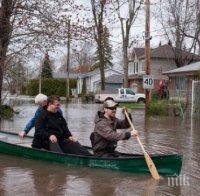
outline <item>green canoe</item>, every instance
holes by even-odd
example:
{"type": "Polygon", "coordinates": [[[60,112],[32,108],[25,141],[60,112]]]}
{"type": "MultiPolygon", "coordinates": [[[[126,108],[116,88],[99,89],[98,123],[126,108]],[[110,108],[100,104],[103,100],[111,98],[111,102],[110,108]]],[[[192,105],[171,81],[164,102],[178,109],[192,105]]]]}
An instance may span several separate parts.
{"type": "MultiPolygon", "coordinates": [[[[149,170],[147,166],[143,155],[135,154],[129,154],[121,153],[120,158],[100,158],[92,156],[84,156],[67,154],[51,152],[49,151],[31,148],[32,137],[28,136],[22,142],[16,133],[7,132],[3,131],[0,131],[0,153],[24,157],[34,159],[62,163],[66,165],[77,165],[98,168],[117,170],[135,173],[145,173],[150,174],[149,170]]],[[[182,155],[175,154],[165,155],[161,154],[159,155],[150,155],[160,175],[165,176],[177,176],[180,174],[182,163],[182,155]]],[[[86,148],[91,149],[90,146],[86,148]]]]}

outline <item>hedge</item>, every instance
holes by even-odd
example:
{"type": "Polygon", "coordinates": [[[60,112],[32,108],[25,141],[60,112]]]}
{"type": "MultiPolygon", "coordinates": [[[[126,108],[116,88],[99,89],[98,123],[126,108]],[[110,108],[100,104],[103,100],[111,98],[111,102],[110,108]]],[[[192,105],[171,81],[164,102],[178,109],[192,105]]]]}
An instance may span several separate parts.
{"type": "MultiPolygon", "coordinates": [[[[51,95],[65,96],[66,94],[66,80],[64,79],[58,79],[44,78],[46,79],[42,79],[41,92],[48,96],[51,95]]],[[[27,84],[26,89],[27,95],[34,96],[38,94],[39,90],[39,80],[37,79],[33,79],[35,80],[30,80],[28,86],[27,84]]],[[[70,79],[69,85],[70,87],[70,89],[74,88],[76,88],[76,80],[74,79],[70,79]]],[[[71,94],[71,90],[70,91],[70,95],[71,94]]]]}

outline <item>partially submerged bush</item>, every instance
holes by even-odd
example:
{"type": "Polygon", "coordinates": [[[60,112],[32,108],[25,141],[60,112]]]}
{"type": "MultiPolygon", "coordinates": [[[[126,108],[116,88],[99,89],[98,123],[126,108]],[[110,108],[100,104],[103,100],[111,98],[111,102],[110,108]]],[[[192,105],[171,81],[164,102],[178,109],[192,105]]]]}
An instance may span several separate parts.
{"type": "Polygon", "coordinates": [[[181,116],[181,112],[184,113],[187,108],[187,104],[183,103],[185,102],[181,102],[166,100],[161,100],[155,101],[156,100],[152,101],[148,107],[147,114],[150,115],[155,115],[166,116],[168,115],[181,116]]]}
{"type": "Polygon", "coordinates": [[[168,105],[167,101],[152,101],[148,107],[147,114],[150,115],[154,115],[167,116],[168,114],[168,108],[167,110],[168,105]]]}
{"type": "Polygon", "coordinates": [[[153,92],[155,93],[152,93],[152,101],[157,101],[159,98],[159,96],[157,92],[153,92]]]}
{"type": "Polygon", "coordinates": [[[13,117],[14,111],[10,106],[6,105],[0,105],[0,118],[9,119],[13,117]]]}
{"type": "Polygon", "coordinates": [[[94,94],[90,92],[91,93],[89,93],[82,95],[81,96],[82,102],[87,102],[85,103],[92,102],[94,101],[94,94]]]}

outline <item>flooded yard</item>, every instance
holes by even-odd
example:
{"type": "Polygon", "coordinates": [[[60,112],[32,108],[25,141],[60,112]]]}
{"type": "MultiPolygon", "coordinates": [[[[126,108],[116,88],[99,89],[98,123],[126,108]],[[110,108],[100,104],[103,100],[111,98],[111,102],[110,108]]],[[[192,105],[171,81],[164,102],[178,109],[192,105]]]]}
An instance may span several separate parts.
{"type": "MultiPolygon", "coordinates": [[[[165,154],[176,153],[183,154],[183,165],[181,175],[177,178],[165,178],[156,183],[149,175],[139,175],[122,172],[99,169],[94,169],[82,167],[69,167],[59,164],[34,160],[30,160],[22,158],[0,154],[0,195],[10,196],[11,195],[31,195],[35,196],[40,195],[99,195],[132,195],[191,195],[199,195],[200,171],[199,167],[200,157],[200,122],[186,118],[182,120],[178,117],[151,117],[145,121],[143,109],[131,110],[134,127],[139,131],[140,137],[148,153],[151,154],[161,153],[165,154]]],[[[93,122],[96,111],[101,107],[97,104],[83,104],[72,103],[67,105],[62,105],[63,114],[67,121],[70,130],[82,145],[90,145],[89,137],[94,126],[93,122]]],[[[14,117],[12,121],[6,120],[2,120],[0,126],[1,130],[5,130],[14,132],[18,132],[23,129],[28,120],[33,116],[37,106],[30,104],[24,104],[16,107],[20,112],[14,117]]],[[[139,145],[135,139],[130,139],[127,141],[119,142],[118,150],[123,152],[134,153],[142,153],[139,145]]],[[[34,130],[31,130],[30,135],[34,135],[34,130]]]]}

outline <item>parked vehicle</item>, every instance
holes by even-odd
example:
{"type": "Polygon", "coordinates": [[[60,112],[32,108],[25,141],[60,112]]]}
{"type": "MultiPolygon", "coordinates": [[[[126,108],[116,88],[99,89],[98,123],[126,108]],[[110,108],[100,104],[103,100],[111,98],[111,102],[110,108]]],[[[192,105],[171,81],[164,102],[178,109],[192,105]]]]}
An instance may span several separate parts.
{"type": "Polygon", "coordinates": [[[132,89],[126,88],[118,88],[120,89],[110,90],[106,90],[100,91],[100,92],[95,94],[95,102],[98,103],[104,102],[107,97],[111,97],[117,102],[130,102],[145,103],[145,94],[137,93],[135,93],[132,89]]]}

